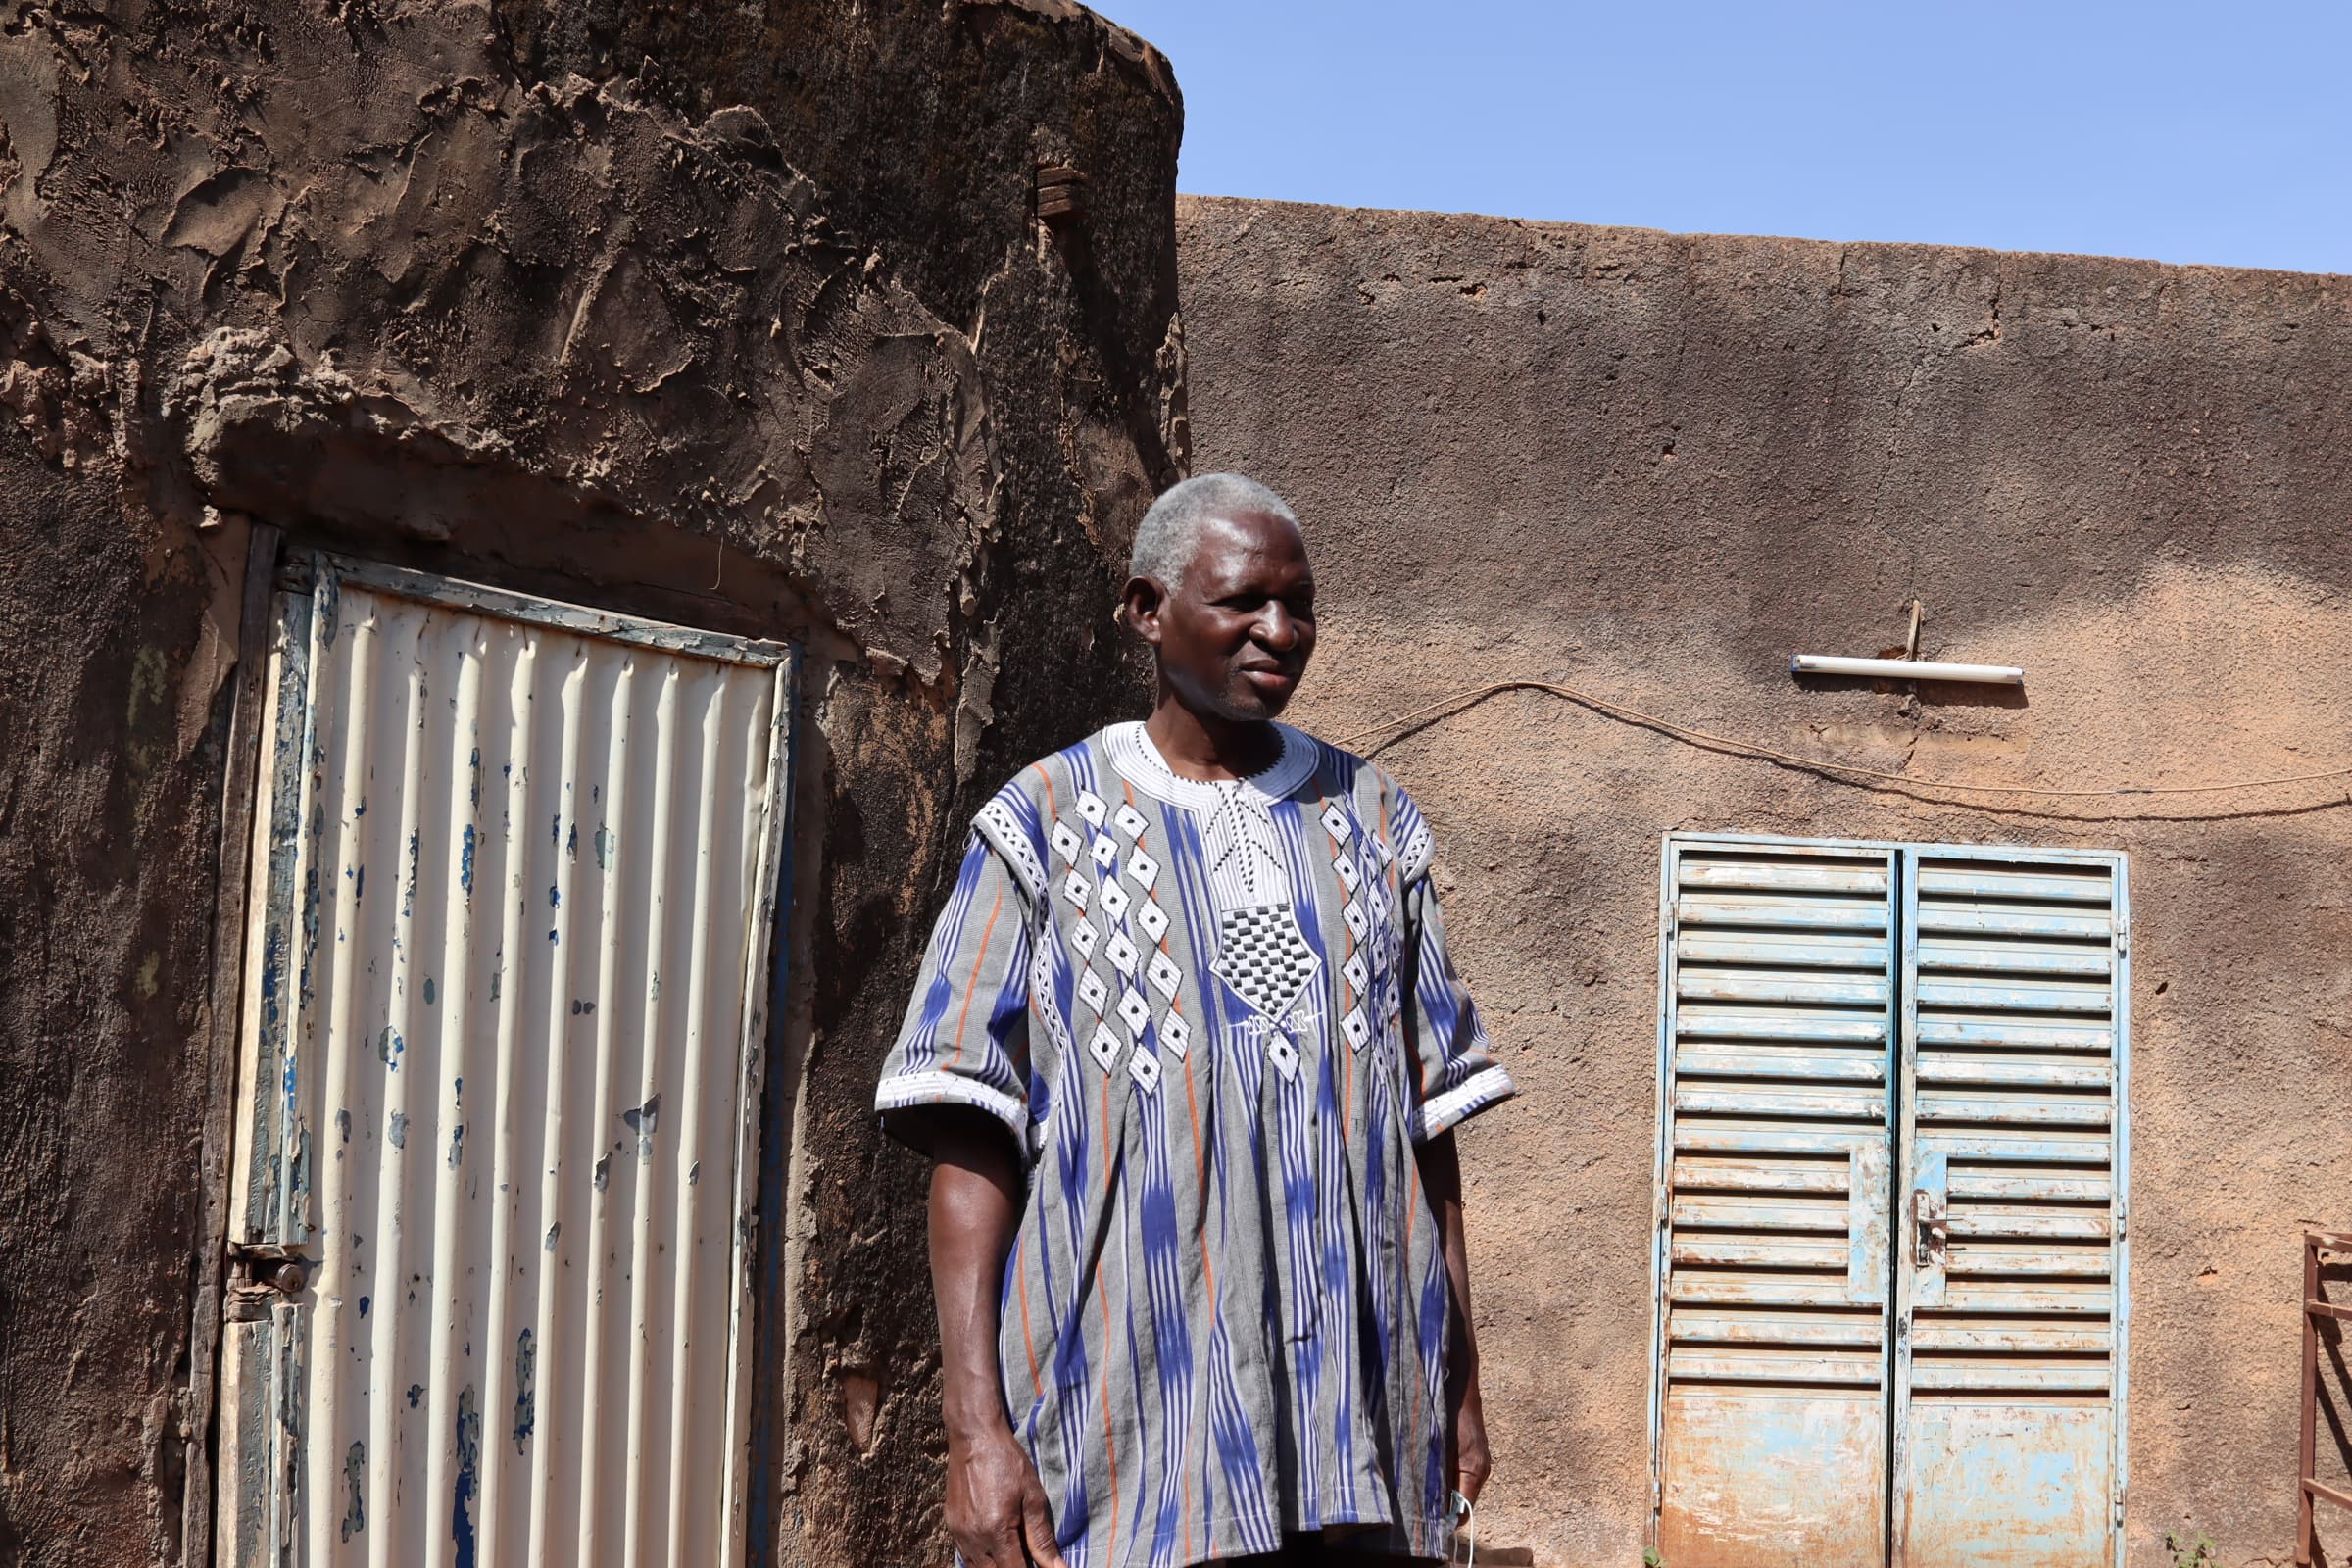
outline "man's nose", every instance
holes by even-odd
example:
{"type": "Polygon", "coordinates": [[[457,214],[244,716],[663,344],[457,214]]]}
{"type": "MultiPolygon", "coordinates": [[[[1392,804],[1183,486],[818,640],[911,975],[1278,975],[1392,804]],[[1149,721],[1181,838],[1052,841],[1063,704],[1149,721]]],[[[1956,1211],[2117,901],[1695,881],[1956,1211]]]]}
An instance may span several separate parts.
{"type": "Polygon", "coordinates": [[[1271,602],[1262,612],[1253,630],[1256,640],[1271,651],[1287,653],[1298,646],[1300,639],[1298,623],[1279,601],[1271,602]]]}

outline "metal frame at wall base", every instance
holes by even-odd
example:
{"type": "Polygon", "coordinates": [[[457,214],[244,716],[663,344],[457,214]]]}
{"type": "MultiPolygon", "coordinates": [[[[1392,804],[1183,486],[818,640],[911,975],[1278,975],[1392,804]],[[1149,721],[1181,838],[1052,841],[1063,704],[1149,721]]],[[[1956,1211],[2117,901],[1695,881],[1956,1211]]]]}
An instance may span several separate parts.
{"type": "Polygon", "coordinates": [[[2303,1237],[2301,1290],[2302,1320],[2297,1476],[2297,1546],[2294,1560],[2299,1568],[2309,1568],[2315,1561],[2315,1500],[2323,1500],[2352,1510],[2352,1494],[2319,1483],[2316,1475],[2318,1399],[2319,1323],[2324,1319],[2352,1323],[2352,1305],[2328,1302],[2323,1296],[2321,1257],[2323,1250],[2352,1255],[2352,1233],[2306,1232],[2303,1237]]]}

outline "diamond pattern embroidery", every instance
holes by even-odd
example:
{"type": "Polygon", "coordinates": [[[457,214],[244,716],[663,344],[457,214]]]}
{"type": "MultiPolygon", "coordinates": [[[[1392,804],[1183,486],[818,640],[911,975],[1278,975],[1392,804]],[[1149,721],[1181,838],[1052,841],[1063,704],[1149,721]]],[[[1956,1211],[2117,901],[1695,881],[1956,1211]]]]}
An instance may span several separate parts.
{"type": "Polygon", "coordinates": [[[1088,1051],[1099,1066],[1105,1072],[1110,1071],[1116,1062],[1122,1047],[1116,1036],[1106,1023],[1099,1023],[1088,1043],[1088,1051]]]}
{"type": "Polygon", "coordinates": [[[1266,1053],[1269,1059],[1286,1080],[1295,1077],[1298,1061],[1298,1054],[1296,1046],[1287,1038],[1278,1033],[1269,1038],[1266,1053]]]}
{"type": "Polygon", "coordinates": [[[1107,1001],[1108,988],[1098,972],[1089,967],[1082,971],[1076,987],[1081,998],[1099,1014],[1102,1011],[1107,1001]]]}
{"type": "Polygon", "coordinates": [[[1343,969],[1343,973],[1353,991],[1360,996],[1367,986],[1369,977],[1368,968],[1362,956],[1359,952],[1350,956],[1343,969]]]}
{"type": "Polygon", "coordinates": [[[1067,864],[1074,864],[1083,847],[1083,843],[1076,831],[1065,822],[1056,820],[1052,829],[1050,837],[1053,848],[1067,864]]]}
{"type": "Polygon", "coordinates": [[[1131,839],[1140,839],[1147,827],[1147,819],[1130,804],[1122,804],[1115,814],[1115,824],[1131,839]]]}
{"type": "Polygon", "coordinates": [[[1189,1046],[1189,1027],[1182,1015],[1171,1008],[1160,1019],[1157,1032],[1157,1039],[1180,1058],[1186,1056],[1189,1046]]]}
{"type": "Polygon", "coordinates": [[[1073,867],[1063,879],[1062,890],[1065,896],[1076,908],[1083,913],[1088,908],[1090,883],[1082,873],[1073,867]]]}
{"type": "Polygon", "coordinates": [[[1106,870],[1111,868],[1117,858],[1117,848],[1114,840],[1104,834],[1097,833],[1092,844],[1092,858],[1098,865],[1106,870]]]}
{"type": "Polygon", "coordinates": [[[1081,789],[1077,798],[1077,809],[1081,817],[1094,827],[1100,829],[1107,818],[1107,807],[1102,799],[1091,791],[1081,789]]]}
{"type": "Polygon", "coordinates": [[[1121,918],[1131,905],[1131,897],[1116,880],[1103,883],[1101,890],[1101,903],[1105,913],[1113,919],[1121,918]]]}
{"type": "Polygon", "coordinates": [[[1126,866],[1127,875],[1145,890],[1152,889],[1159,867],[1156,861],[1139,848],[1129,856],[1126,866]]]}
{"type": "Polygon", "coordinates": [[[1345,853],[1334,857],[1333,867],[1344,887],[1351,894],[1357,890],[1361,881],[1360,873],[1351,859],[1345,853]]]}
{"type": "Polygon", "coordinates": [[[1345,845],[1351,837],[1352,829],[1346,814],[1340,808],[1337,802],[1326,802],[1320,819],[1327,830],[1338,843],[1345,845]]]}
{"type": "Polygon", "coordinates": [[[1343,1030],[1352,1050],[1360,1052],[1369,1040],[1371,1033],[1370,1027],[1361,1009],[1350,1009],[1343,1019],[1343,1030]]]}
{"type": "Polygon", "coordinates": [[[1164,952],[1153,951],[1147,968],[1147,977],[1167,1001],[1174,1001],[1180,980],[1180,970],[1164,952]]]}
{"type": "Polygon", "coordinates": [[[1220,919],[1220,952],[1210,967],[1240,998],[1270,1019],[1280,1021],[1315,975],[1319,962],[1303,936],[1290,905],[1272,905],[1227,911],[1220,919]]]}
{"type": "Polygon", "coordinates": [[[1132,1036],[1140,1038],[1145,1027],[1150,1020],[1150,1008],[1139,992],[1126,990],[1117,1008],[1119,1018],[1126,1026],[1132,1036]]]}
{"type": "Polygon", "coordinates": [[[1168,918],[1153,901],[1147,899],[1137,912],[1136,922],[1144,931],[1151,942],[1157,945],[1168,928],[1168,918]]]}
{"type": "Polygon", "coordinates": [[[1069,946],[1078,953],[1082,960],[1091,959],[1099,939],[1099,932],[1091,921],[1082,919],[1068,933],[1069,946]]]}
{"type": "Polygon", "coordinates": [[[1159,1083],[1161,1068],[1156,1056],[1145,1046],[1138,1044],[1129,1057],[1129,1071],[1136,1084],[1146,1093],[1154,1092],[1159,1083]]]}
{"type": "Polygon", "coordinates": [[[1351,901],[1345,906],[1343,916],[1347,927],[1357,942],[1364,941],[1368,929],[1368,922],[1362,909],[1355,902],[1351,901]]]}
{"type": "Polygon", "coordinates": [[[1124,933],[1114,931],[1110,936],[1105,948],[1105,955],[1122,974],[1132,978],[1135,973],[1140,955],[1133,943],[1124,933]]]}

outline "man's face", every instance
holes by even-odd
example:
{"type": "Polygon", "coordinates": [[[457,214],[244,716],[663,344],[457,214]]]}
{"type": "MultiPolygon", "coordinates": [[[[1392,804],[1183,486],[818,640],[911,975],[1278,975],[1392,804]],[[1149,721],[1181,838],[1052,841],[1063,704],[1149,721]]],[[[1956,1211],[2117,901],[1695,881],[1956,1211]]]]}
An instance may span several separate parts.
{"type": "Polygon", "coordinates": [[[1150,578],[1131,581],[1125,597],[1133,622],[1157,653],[1160,669],[1187,709],[1236,721],[1270,720],[1287,707],[1312,654],[1315,639],[1314,583],[1298,529],[1282,519],[1258,512],[1212,518],[1201,531],[1197,550],[1177,589],[1162,594],[1150,578]]]}

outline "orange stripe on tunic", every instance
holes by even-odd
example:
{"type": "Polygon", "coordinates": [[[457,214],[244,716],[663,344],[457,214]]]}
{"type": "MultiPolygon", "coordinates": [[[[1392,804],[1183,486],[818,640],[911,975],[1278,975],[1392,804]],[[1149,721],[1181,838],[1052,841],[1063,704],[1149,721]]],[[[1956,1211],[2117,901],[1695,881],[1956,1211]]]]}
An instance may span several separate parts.
{"type": "Polygon", "coordinates": [[[1024,1343],[1035,1395],[1042,1399],[1042,1381],[1031,1330],[1030,1316],[1026,1287],[1026,1269],[1016,1267],[1015,1271],[1022,1321],[1024,1343]]]}
{"type": "Polygon", "coordinates": [[[965,986],[962,1004],[959,1011],[955,1050],[948,1064],[951,1069],[959,1062],[968,1013],[977,981],[980,961],[988,952],[994,926],[1002,908],[1003,885],[1000,880],[996,890],[989,917],[985,923],[979,946],[973,961],[973,983],[965,986]]]}

